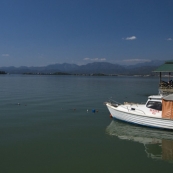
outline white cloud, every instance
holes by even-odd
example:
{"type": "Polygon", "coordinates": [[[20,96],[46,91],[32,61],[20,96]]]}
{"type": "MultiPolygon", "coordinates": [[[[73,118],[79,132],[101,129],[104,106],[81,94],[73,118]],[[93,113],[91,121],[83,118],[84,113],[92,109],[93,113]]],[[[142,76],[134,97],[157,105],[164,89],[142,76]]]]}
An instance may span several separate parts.
{"type": "Polygon", "coordinates": [[[92,58],[94,59],[90,58],[85,58],[82,60],[89,61],[106,61],[106,58],[92,58]]]}
{"type": "Polygon", "coordinates": [[[84,58],[83,60],[87,61],[91,59],[89,58],[84,58]]]}
{"type": "Polygon", "coordinates": [[[7,57],[11,55],[8,54],[2,54],[3,57],[7,57]]]}
{"type": "Polygon", "coordinates": [[[167,41],[172,41],[172,38],[168,38],[167,41]]]}
{"type": "Polygon", "coordinates": [[[122,61],[127,62],[132,62],[136,63],[141,62],[150,62],[152,60],[144,59],[127,59],[122,61]]]}
{"type": "Polygon", "coordinates": [[[122,39],[126,40],[134,40],[138,38],[136,36],[133,36],[124,38],[122,39]]]}

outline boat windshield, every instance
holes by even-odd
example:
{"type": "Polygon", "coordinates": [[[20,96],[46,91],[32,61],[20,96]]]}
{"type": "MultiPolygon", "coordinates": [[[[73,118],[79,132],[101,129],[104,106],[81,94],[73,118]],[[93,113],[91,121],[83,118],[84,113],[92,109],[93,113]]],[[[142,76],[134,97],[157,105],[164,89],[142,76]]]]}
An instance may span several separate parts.
{"type": "Polygon", "coordinates": [[[146,107],[150,108],[161,111],[162,109],[162,103],[161,102],[153,101],[148,101],[146,107]]]}

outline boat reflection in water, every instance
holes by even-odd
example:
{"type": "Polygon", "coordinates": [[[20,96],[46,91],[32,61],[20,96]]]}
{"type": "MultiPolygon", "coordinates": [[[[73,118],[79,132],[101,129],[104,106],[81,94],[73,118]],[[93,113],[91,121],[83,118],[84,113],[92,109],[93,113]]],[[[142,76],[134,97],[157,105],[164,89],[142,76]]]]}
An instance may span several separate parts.
{"type": "Polygon", "coordinates": [[[114,119],[106,129],[107,134],[111,135],[116,136],[120,139],[127,140],[132,140],[130,141],[138,142],[144,144],[145,150],[148,156],[154,159],[160,159],[173,162],[173,133],[172,129],[171,131],[157,129],[149,128],[141,126],[138,126],[122,122],[115,120],[114,119]]]}

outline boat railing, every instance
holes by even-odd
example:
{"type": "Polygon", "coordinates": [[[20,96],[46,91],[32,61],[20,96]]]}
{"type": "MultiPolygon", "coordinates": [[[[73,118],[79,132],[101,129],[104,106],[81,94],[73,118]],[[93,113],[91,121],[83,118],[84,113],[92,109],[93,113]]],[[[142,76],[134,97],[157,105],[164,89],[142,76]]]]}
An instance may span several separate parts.
{"type": "MultiPolygon", "coordinates": [[[[139,109],[126,106],[125,104],[120,103],[116,101],[111,98],[110,97],[109,102],[112,106],[117,107],[119,106],[125,109],[127,109],[128,112],[132,110],[135,110],[141,112],[145,115],[145,112],[139,109]]],[[[131,105],[136,105],[137,107],[137,104],[135,103],[132,104],[131,102],[131,105]]],[[[130,105],[129,103],[128,105],[130,105]]],[[[126,103],[127,105],[127,102],[126,103]]]]}
{"type": "Polygon", "coordinates": [[[111,98],[110,97],[109,102],[112,106],[119,107],[117,106],[122,105],[122,103],[116,101],[111,98]]]}

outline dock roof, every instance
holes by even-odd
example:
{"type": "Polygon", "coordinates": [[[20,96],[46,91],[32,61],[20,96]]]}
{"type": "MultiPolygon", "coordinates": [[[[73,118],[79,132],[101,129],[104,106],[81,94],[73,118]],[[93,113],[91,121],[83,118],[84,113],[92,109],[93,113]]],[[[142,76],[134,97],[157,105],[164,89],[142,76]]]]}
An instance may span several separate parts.
{"type": "Polygon", "coordinates": [[[155,72],[173,72],[173,61],[166,61],[163,65],[159,66],[156,70],[153,71],[155,72]]]}

